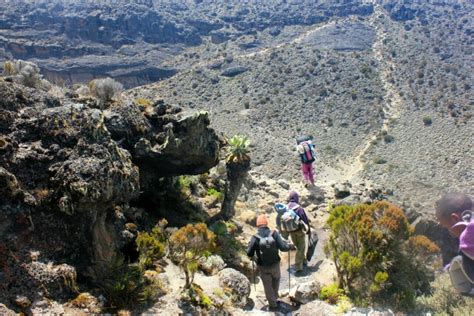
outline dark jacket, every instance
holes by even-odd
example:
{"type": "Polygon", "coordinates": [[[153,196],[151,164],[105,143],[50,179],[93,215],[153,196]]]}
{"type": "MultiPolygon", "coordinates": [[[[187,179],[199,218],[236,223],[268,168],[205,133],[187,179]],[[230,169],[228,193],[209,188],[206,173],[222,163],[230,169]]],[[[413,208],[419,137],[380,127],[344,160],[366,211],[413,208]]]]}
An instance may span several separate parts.
{"type": "Polygon", "coordinates": [[[285,242],[277,231],[271,231],[268,227],[264,226],[259,227],[256,236],[252,236],[247,249],[247,255],[252,258],[256,252],[257,256],[257,264],[264,266],[270,266],[280,261],[281,259],[278,254],[268,262],[262,262],[262,258],[260,257],[259,242],[258,237],[264,238],[268,236],[273,233],[272,235],[278,249],[285,252],[290,250],[289,245],[285,242]]]}

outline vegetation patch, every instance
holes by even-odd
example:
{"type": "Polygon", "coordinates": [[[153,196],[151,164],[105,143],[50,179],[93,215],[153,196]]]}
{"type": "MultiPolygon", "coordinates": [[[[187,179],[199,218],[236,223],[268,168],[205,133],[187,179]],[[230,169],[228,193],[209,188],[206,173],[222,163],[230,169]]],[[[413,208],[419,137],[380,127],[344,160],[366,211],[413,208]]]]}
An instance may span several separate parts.
{"type": "Polygon", "coordinates": [[[440,249],[425,236],[413,236],[413,230],[410,226],[402,210],[389,202],[381,201],[373,204],[345,205],[338,206],[332,209],[327,224],[331,234],[324,251],[334,260],[339,280],[338,287],[343,290],[358,305],[379,304],[391,306],[399,310],[409,311],[414,307],[417,293],[428,293],[430,288],[429,283],[432,279],[434,262],[440,249]]]}

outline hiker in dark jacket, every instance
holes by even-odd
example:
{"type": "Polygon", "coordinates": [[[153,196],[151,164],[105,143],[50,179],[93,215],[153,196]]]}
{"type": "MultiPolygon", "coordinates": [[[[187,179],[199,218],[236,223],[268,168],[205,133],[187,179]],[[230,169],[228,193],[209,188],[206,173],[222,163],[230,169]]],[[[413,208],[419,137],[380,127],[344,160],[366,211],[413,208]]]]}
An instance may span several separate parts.
{"type": "Polygon", "coordinates": [[[303,208],[299,204],[299,196],[297,192],[293,191],[289,194],[288,204],[288,208],[295,209],[295,212],[306,226],[303,225],[297,230],[289,233],[292,241],[296,247],[297,250],[295,260],[295,269],[297,273],[303,272],[303,266],[306,260],[305,255],[306,242],[306,238],[305,234],[310,234],[310,230],[309,221],[307,216],[303,208]]]}
{"type": "Polygon", "coordinates": [[[278,232],[268,228],[268,221],[265,215],[259,215],[257,219],[256,225],[258,228],[257,234],[251,237],[246,254],[253,259],[255,252],[257,255],[257,263],[264,288],[266,298],[269,304],[269,310],[276,311],[279,309],[278,294],[281,274],[280,269],[280,260],[279,251],[289,251],[290,247],[282,238],[278,232]]]}

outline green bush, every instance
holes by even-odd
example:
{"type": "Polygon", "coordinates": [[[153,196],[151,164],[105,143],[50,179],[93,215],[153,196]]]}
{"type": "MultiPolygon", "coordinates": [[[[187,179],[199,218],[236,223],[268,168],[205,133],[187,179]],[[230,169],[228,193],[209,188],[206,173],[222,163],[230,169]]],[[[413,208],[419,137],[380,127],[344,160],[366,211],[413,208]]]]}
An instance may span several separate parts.
{"type": "Polygon", "coordinates": [[[237,253],[242,252],[244,249],[241,243],[237,240],[235,235],[237,231],[235,224],[229,221],[216,221],[209,229],[214,232],[216,236],[217,254],[228,264],[232,263],[235,258],[237,253]]]}
{"type": "Polygon", "coordinates": [[[363,304],[368,302],[389,305],[397,309],[408,310],[414,307],[416,293],[426,293],[429,289],[429,282],[432,278],[432,267],[439,249],[434,243],[424,236],[412,236],[412,230],[402,210],[389,202],[380,201],[370,205],[362,204],[352,206],[342,205],[331,209],[327,225],[330,230],[329,241],[325,248],[326,253],[334,260],[339,280],[339,288],[344,289],[351,299],[359,304],[363,304]]]}
{"type": "Polygon", "coordinates": [[[211,196],[215,196],[221,201],[222,201],[224,196],[223,193],[214,188],[210,188],[207,190],[207,194],[211,196]]]}
{"type": "Polygon", "coordinates": [[[168,222],[164,219],[163,219],[153,228],[151,233],[143,232],[139,232],[136,240],[137,248],[139,255],[139,266],[142,271],[154,267],[154,263],[158,260],[164,257],[166,253],[166,244],[167,238],[164,229],[168,222]]]}
{"type": "Polygon", "coordinates": [[[180,177],[179,175],[177,182],[176,182],[178,189],[180,189],[182,193],[189,193],[186,191],[195,192],[199,181],[199,177],[189,176],[185,175],[181,175],[180,177]]]}
{"type": "Polygon", "coordinates": [[[332,283],[334,284],[327,285],[321,288],[320,295],[319,294],[320,299],[325,301],[329,303],[330,304],[334,305],[338,303],[340,298],[344,295],[344,290],[340,289],[338,285],[336,283],[332,283]]]}
{"type": "Polygon", "coordinates": [[[423,117],[423,122],[425,126],[430,126],[432,123],[432,118],[430,116],[427,116],[423,117]]]}
{"type": "Polygon", "coordinates": [[[213,303],[210,297],[204,293],[203,289],[198,285],[196,284],[192,284],[187,290],[183,292],[183,294],[182,298],[191,302],[191,304],[195,305],[196,306],[200,306],[206,309],[210,309],[213,305],[213,303]]]}

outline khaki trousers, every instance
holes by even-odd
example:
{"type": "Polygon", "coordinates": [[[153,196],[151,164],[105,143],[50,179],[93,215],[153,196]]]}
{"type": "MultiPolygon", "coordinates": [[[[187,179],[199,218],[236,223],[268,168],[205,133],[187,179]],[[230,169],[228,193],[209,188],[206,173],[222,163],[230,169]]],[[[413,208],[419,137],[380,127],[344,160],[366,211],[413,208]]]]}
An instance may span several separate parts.
{"type": "Polygon", "coordinates": [[[296,248],[295,268],[297,272],[303,270],[303,264],[305,260],[306,237],[306,235],[302,229],[298,230],[290,233],[291,238],[296,248]]]}
{"type": "Polygon", "coordinates": [[[270,307],[276,307],[277,305],[279,286],[281,274],[280,269],[280,262],[279,262],[271,266],[259,266],[260,275],[264,288],[265,295],[270,307]]]}

